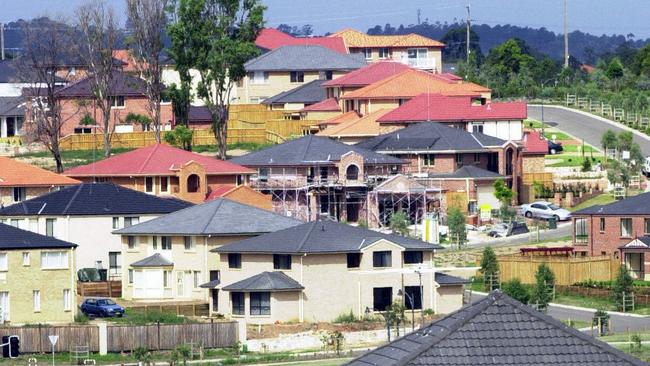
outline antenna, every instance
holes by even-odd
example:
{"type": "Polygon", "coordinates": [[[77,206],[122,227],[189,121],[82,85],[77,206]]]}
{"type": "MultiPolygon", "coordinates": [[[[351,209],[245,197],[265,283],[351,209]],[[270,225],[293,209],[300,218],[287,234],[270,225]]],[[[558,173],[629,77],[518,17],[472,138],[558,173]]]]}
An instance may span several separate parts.
{"type": "MultiPolygon", "coordinates": [[[[466,8],[467,10],[467,18],[466,39],[466,61],[469,66],[470,48],[470,37],[471,19],[470,0],[468,0],[466,8]]],[[[468,75],[466,75],[466,80],[468,77],[468,75]]]]}
{"type": "Polygon", "coordinates": [[[417,11],[417,24],[420,25],[421,23],[421,9],[418,8],[417,11]]]}

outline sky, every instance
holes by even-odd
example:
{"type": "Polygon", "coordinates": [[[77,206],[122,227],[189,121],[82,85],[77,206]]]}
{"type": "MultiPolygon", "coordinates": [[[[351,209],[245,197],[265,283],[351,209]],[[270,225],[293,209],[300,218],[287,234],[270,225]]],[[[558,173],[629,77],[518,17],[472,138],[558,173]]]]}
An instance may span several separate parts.
{"type": "MultiPolygon", "coordinates": [[[[393,26],[413,24],[417,23],[417,9],[421,9],[421,20],[428,19],[430,23],[460,20],[466,20],[466,6],[469,0],[262,0],[267,7],[267,24],[274,27],[282,23],[293,25],[312,24],[317,35],[338,30],[345,27],[352,27],[364,31],[377,24],[383,25],[389,23],[393,26]]],[[[650,0],[568,0],[569,31],[578,30],[596,35],[607,34],[624,34],[632,33],[638,38],[650,38],[650,27],[647,20],[650,10],[650,0]]],[[[563,25],[562,20],[563,0],[470,0],[473,22],[492,25],[509,24],[536,28],[545,27],[551,31],[561,32],[563,25]]],[[[92,0],[0,0],[0,22],[6,22],[22,18],[30,18],[43,15],[59,15],[70,16],[78,5],[92,0]]],[[[126,11],[125,6],[126,0],[105,0],[117,9],[116,13],[124,19],[126,11]]]]}

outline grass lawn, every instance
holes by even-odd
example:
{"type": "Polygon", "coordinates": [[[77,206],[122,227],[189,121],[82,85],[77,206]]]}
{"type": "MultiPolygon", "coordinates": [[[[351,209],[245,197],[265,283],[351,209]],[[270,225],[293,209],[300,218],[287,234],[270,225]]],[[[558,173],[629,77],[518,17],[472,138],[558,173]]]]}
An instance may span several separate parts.
{"type": "Polygon", "coordinates": [[[603,193],[579,204],[579,205],[569,208],[570,211],[575,211],[579,210],[596,205],[603,205],[611,203],[615,201],[614,195],[607,193],[603,193]]]}
{"type": "Polygon", "coordinates": [[[627,353],[636,358],[646,362],[650,361],[650,345],[643,344],[638,350],[635,348],[628,344],[623,345],[623,344],[612,345],[625,353],[627,353]]]}
{"type": "Polygon", "coordinates": [[[163,324],[173,324],[192,323],[193,321],[189,318],[177,316],[174,314],[164,313],[153,311],[146,312],[129,309],[127,308],[123,317],[117,317],[103,318],[113,323],[128,324],[134,324],[139,325],[150,324],[159,322],[163,324]]]}
{"type": "Polygon", "coordinates": [[[528,119],[524,121],[524,127],[527,128],[540,129],[542,128],[542,124],[541,121],[530,119],[528,119]]]}
{"type": "Polygon", "coordinates": [[[556,140],[561,141],[572,140],[574,139],[567,134],[563,132],[557,131],[545,131],[544,135],[547,139],[552,140],[554,135],[556,139],[556,140]]]}
{"type": "Polygon", "coordinates": [[[563,323],[574,328],[579,329],[590,327],[592,323],[587,321],[577,320],[572,320],[566,319],[568,320],[562,320],[563,323]]]}
{"type": "MultiPolygon", "coordinates": [[[[582,156],[576,155],[570,155],[559,154],[555,155],[546,155],[545,158],[547,160],[554,160],[554,162],[549,162],[545,165],[548,167],[577,167],[582,166],[582,162],[583,160],[582,156]]],[[[601,162],[605,158],[599,157],[595,157],[596,161],[592,163],[592,165],[597,162],[601,162]]]]}
{"type": "Polygon", "coordinates": [[[295,362],[279,364],[273,364],[276,366],[339,366],[352,359],[348,358],[343,358],[345,359],[323,360],[312,361],[302,362],[295,362]]]}
{"type": "Polygon", "coordinates": [[[650,333],[643,332],[639,333],[636,333],[633,332],[629,333],[619,333],[600,337],[599,339],[605,342],[629,342],[632,335],[639,335],[642,341],[650,341],[650,333]]]}
{"type": "Polygon", "coordinates": [[[592,152],[600,154],[600,151],[590,145],[585,144],[583,148],[585,149],[581,150],[583,147],[582,145],[569,145],[563,146],[563,152],[568,153],[575,153],[583,151],[587,154],[589,154],[592,152]]]}

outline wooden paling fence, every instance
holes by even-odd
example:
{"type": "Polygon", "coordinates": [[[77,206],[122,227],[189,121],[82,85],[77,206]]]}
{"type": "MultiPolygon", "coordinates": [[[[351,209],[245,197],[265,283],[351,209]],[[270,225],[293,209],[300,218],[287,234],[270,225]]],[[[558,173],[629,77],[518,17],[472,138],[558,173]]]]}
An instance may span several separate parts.
{"type": "Polygon", "coordinates": [[[87,282],[83,282],[77,281],[77,291],[78,295],[82,296],[93,297],[118,297],[118,298],[122,296],[122,282],[120,281],[87,282]]]}
{"type": "Polygon", "coordinates": [[[535,274],[540,264],[546,263],[555,275],[557,285],[562,286],[569,286],[576,283],[590,280],[597,281],[609,281],[614,279],[620,267],[620,262],[608,256],[586,257],[560,257],[548,256],[542,257],[524,256],[518,255],[501,256],[498,258],[500,275],[500,280],[503,282],[518,278],[522,283],[529,284],[535,284],[535,274]]]}
{"type": "Polygon", "coordinates": [[[0,327],[0,336],[11,335],[18,335],[20,339],[20,351],[23,353],[36,353],[51,352],[51,344],[47,336],[54,335],[60,336],[55,347],[55,352],[68,352],[74,346],[86,345],[90,347],[90,351],[95,352],[99,351],[99,330],[97,326],[53,326],[38,325],[34,326],[14,327],[0,327]]]}
{"type": "Polygon", "coordinates": [[[553,173],[523,173],[522,179],[523,183],[527,185],[531,185],[536,182],[541,183],[547,187],[553,187],[553,173]]]}

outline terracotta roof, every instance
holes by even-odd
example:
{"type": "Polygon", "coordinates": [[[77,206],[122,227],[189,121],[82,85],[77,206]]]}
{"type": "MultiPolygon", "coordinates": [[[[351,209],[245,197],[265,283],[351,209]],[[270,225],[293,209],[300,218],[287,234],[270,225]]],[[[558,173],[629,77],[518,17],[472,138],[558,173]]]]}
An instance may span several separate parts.
{"type": "Polygon", "coordinates": [[[440,42],[414,33],[402,35],[370,35],[350,28],[346,28],[331,35],[330,37],[342,37],[344,40],[347,47],[359,48],[366,47],[444,47],[444,44],[440,42]]]}
{"type": "Polygon", "coordinates": [[[273,28],[264,28],[259,34],[255,42],[258,47],[271,50],[288,45],[319,45],[343,54],[348,53],[344,41],[342,37],[295,37],[273,28]]]}
{"type": "Polygon", "coordinates": [[[371,136],[377,136],[381,134],[380,129],[380,125],[376,120],[380,118],[391,111],[391,109],[381,109],[355,120],[350,120],[331,127],[317,133],[317,135],[333,137],[348,137],[371,136]]]}
{"type": "Polygon", "coordinates": [[[58,186],[75,185],[81,183],[74,179],[60,175],[44,169],[6,157],[0,156],[0,186],[19,187],[24,187],[37,186],[41,187],[58,186]]]}
{"type": "Polygon", "coordinates": [[[360,117],[358,113],[355,111],[351,111],[344,113],[335,117],[325,120],[319,123],[319,125],[324,126],[331,125],[335,125],[346,122],[347,121],[352,121],[356,120],[360,117]]]}
{"type": "Polygon", "coordinates": [[[145,147],[111,157],[97,162],[67,170],[63,173],[68,176],[78,177],[87,176],[127,176],[150,175],[168,175],[172,172],[177,170],[187,163],[194,162],[202,164],[208,175],[236,174],[251,174],[251,170],[239,165],[180,149],[164,144],[154,144],[145,147]]]}
{"type": "Polygon", "coordinates": [[[234,185],[222,185],[224,186],[220,186],[215,189],[211,190],[207,197],[206,196],[206,201],[212,200],[221,197],[223,197],[233,190],[238,186],[234,185]]]}
{"type": "Polygon", "coordinates": [[[492,102],[485,104],[473,104],[474,97],[468,96],[446,96],[439,94],[420,94],[389,113],[380,118],[379,122],[384,123],[420,121],[437,121],[441,122],[470,121],[497,120],[524,120],[527,116],[527,104],[524,102],[492,102]]]}
{"type": "Polygon", "coordinates": [[[410,69],[346,94],[341,99],[374,99],[397,98],[411,98],[423,93],[437,93],[445,95],[475,95],[483,93],[489,93],[490,89],[473,83],[459,82],[453,82],[445,78],[435,74],[424,71],[410,69]]]}
{"type": "Polygon", "coordinates": [[[306,112],[311,111],[342,111],[336,99],[334,98],[329,98],[308,106],[300,110],[306,112]]]}
{"type": "Polygon", "coordinates": [[[548,141],[542,137],[540,132],[536,131],[530,131],[525,134],[523,138],[524,145],[523,154],[544,154],[548,153],[548,141]]]}
{"type": "Polygon", "coordinates": [[[335,79],[328,81],[322,85],[323,87],[344,86],[365,86],[410,69],[409,66],[398,62],[390,61],[382,61],[378,62],[372,63],[357,70],[348,73],[335,79]]]}

